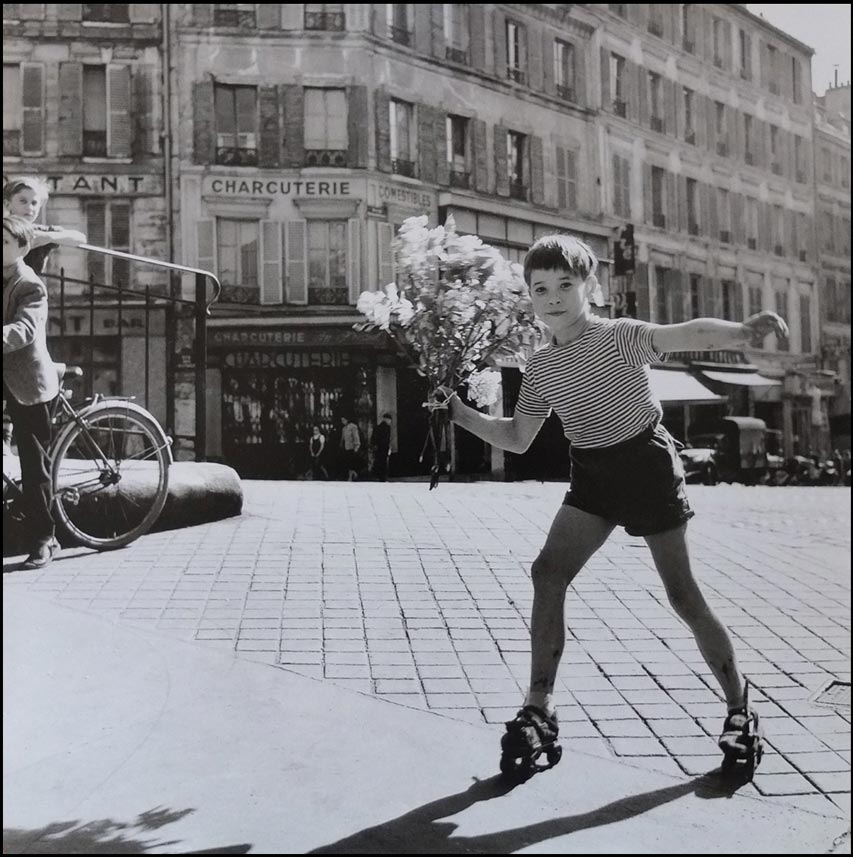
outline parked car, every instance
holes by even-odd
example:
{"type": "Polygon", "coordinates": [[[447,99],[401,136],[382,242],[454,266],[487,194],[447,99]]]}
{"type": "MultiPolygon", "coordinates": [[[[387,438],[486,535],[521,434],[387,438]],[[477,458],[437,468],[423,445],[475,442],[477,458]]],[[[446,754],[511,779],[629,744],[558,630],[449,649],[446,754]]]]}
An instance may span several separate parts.
{"type": "Polygon", "coordinates": [[[685,478],[688,483],[699,483],[709,485],[716,485],[719,479],[719,474],[716,457],[720,436],[713,434],[692,435],[689,443],[679,453],[685,472],[685,478]]]}
{"type": "Polygon", "coordinates": [[[762,420],[748,417],[725,417],[709,426],[689,431],[688,436],[689,445],[680,454],[685,466],[685,474],[689,481],[700,481],[706,484],[716,484],[719,480],[755,484],[764,479],[768,468],[765,437],[766,425],[762,420]]]}

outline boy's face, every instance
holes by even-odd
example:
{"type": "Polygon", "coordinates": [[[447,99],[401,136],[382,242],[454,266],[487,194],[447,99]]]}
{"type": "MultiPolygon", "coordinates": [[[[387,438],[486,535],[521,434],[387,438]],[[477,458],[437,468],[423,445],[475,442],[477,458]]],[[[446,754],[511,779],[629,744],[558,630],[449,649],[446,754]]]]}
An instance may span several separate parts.
{"type": "Polygon", "coordinates": [[[534,270],[530,276],[530,293],[535,313],[553,332],[570,327],[574,323],[585,313],[588,302],[588,296],[594,285],[595,280],[562,270],[534,270]]]}
{"type": "Polygon", "coordinates": [[[7,267],[15,264],[18,259],[26,255],[28,245],[20,246],[17,239],[5,229],[3,231],[3,266],[7,267]]]}
{"type": "Polygon", "coordinates": [[[10,213],[24,218],[31,222],[35,220],[39,213],[42,206],[42,200],[39,194],[35,191],[29,188],[23,188],[12,196],[7,205],[10,213]]]}

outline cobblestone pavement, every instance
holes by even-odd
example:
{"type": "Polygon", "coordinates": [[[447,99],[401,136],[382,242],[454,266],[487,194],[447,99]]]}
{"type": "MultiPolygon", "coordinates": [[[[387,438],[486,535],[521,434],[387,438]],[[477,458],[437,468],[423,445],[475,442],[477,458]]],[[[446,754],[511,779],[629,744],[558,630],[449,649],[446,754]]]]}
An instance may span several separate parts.
{"type": "MultiPolygon", "coordinates": [[[[515,714],[528,680],[530,589],[529,569],[560,503],[566,486],[534,483],[443,484],[433,493],[422,483],[357,484],[245,482],[246,507],[241,518],[147,536],[119,553],[68,551],[46,571],[5,573],[4,584],[127,623],[153,627],[394,702],[476,722],[499,723],[515,714]]],[[[816,706],[811,698],[830,681],[850,679],[850,490],[839,488],[754,488],[692,486],[689,496],[698,514],[689,527],[695,571],[710,601],[734,635],[741,667],[755,685],[769,749],[750,789],[819,813],[850,814],[850,710],[816,706]]],[[[688,630],[672,613],[644,542],[617,530],[570,588],[567,606],[568,639],[557,688],[563,745],[680,775],[704,773],[720,763],[716,742],[724,713],[721,695],[688,630]]]]}

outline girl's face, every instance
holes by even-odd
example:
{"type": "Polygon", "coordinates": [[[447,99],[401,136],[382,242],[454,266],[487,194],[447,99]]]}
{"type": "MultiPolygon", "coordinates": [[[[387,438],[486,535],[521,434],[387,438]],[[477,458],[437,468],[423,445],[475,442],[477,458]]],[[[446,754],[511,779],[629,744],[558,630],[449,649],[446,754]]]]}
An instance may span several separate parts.
{"type": "Polygon", "coordinates": [[[23,188],[13,195],[7,204],[10,213],[24,218],[33,223],[38,216],[42,205],[43,201],[40,195],[35,191],[29,188],[23,188]]]}

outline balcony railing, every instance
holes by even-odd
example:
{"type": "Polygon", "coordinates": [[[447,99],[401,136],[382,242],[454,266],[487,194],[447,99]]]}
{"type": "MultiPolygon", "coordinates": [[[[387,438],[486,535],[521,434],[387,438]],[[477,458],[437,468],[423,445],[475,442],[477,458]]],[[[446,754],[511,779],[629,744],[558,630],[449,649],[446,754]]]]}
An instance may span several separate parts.
{"type": "Polygon", "coordinates": [[[345,28],[345,17],[343,12],[321,12],[305,11],[305,30],[343,31],[345,28]]]}
{"type": "Polygon", "coordinates": [[[574,88],[572,87],[561,84],[556,84],[556,90],[558,97],[564,100],[572,102],[576,101],[574,88]]]}
{"type": "Polygon", "coordinates": [[[305,150],[305,166],[338,167],[344,167],[348,166],[348,150],[310,149],[305,150]]]}
{"type": "Polygon", "coordinates": [[[449,182],[452,187],[464,189],[470,189],[470,173],[466,171],[449,170],[449,182]]]}
{"type": "Polygon", "coordinates": [[[716,145],[716,151],[717,155],[724,157],[728,155],[728,147],[726,142],[722,141],[718,141],[716,145]]]}
{"type": "Polygon", "coordinates": [[[731,232],[728,230],[721,230],[719,237],[720,242],[725,243],[731,243],[731,232]]]}
{"type": "Polygon", "coordinates": [[[238,166],[258,166],[258,154],[257,149],[230,147],[217,147],[216,152],[216,163],[221,165],[238,166]]]}
{"type": "Polygon", "coordinates": [[[698,222],[688,222],[688,234],[692,236],[697,236],[700,234],[698,222]]]}
{"type": "Polygon", "coordinates": [[[21,153],[21,132],[18,130],[3,130],[3,156],[19,156],[21,153]]]}
{"type": "Polygon", "coordinates": [[[753,237],[747,239],[747,245],[748,249],[755,250],[757,249],[757,239],[753,237]]]}
{"type": "Polygon", "coordinates": [[[239,27],[251,28],[256,26],[256,14],[254,9],[249,10],[235,9],[226,9],[214,8],[214,25],[218,26],[239,27]]]}
{"type": "Polygon", "coordinates": [[[414,178],[416,177],[416,170],[414,161],[398,158],[393,158],[391,161],[392,172],[399,175],[414,178]]]}
{"type": "Polygon", "coordinates": [[[91,157],[107,157],[107,135],[106,131],[89,131],[83,130],[83,155],[91,157]]]}
{"type": "Polygon", "coordinates": [[[518,200],[527,201],[527,186],[522,182],[512,181],[509,185],[509,194],[511,198],[518,200]]]}
{"type": "Polygon", "coordinates": [[[664,118],[659,116],[652,116],[650,121],[652,130],[660,133],[664,133],[664,118]]]}
{"type": "Polygon", "coordinates": [[[525,72],[522,69],[509,67],[507,70],[507,78],[520,84],[524,84],[526,80],[525,72]]]}
{"type": "Polygon", "coordinates": [[[617,99],[613,101],[613,112],[618,116],[625,118],[627,114],[627,103],[622,100],[617,99]]]}
{"type": "Polygon", "coordinates": [[[449,46],[446,46],[445,53],[446,60],[465,65],[469,65],[469,56],[467,51],[449,46]]]}
{"type": "Polygon", "coordinates": [[[391,38],[395,42],[406,46],[410,46],[412,41],[412,33],[409,29],[402,27],[391,25],[389,29],[391,38]]]}
{"type": "Polygon", "coordinates": [[[308,287],[308,303],[312,305],[347,305],[350,303],[349,296],[349,291],[347,287],[308,287]]]}
{"type": "Polygon", "coordinates": [[[666,228],[666,219],[664,213],[653,213],[652,219],[654,227],[662,228],[666,228]]]}

